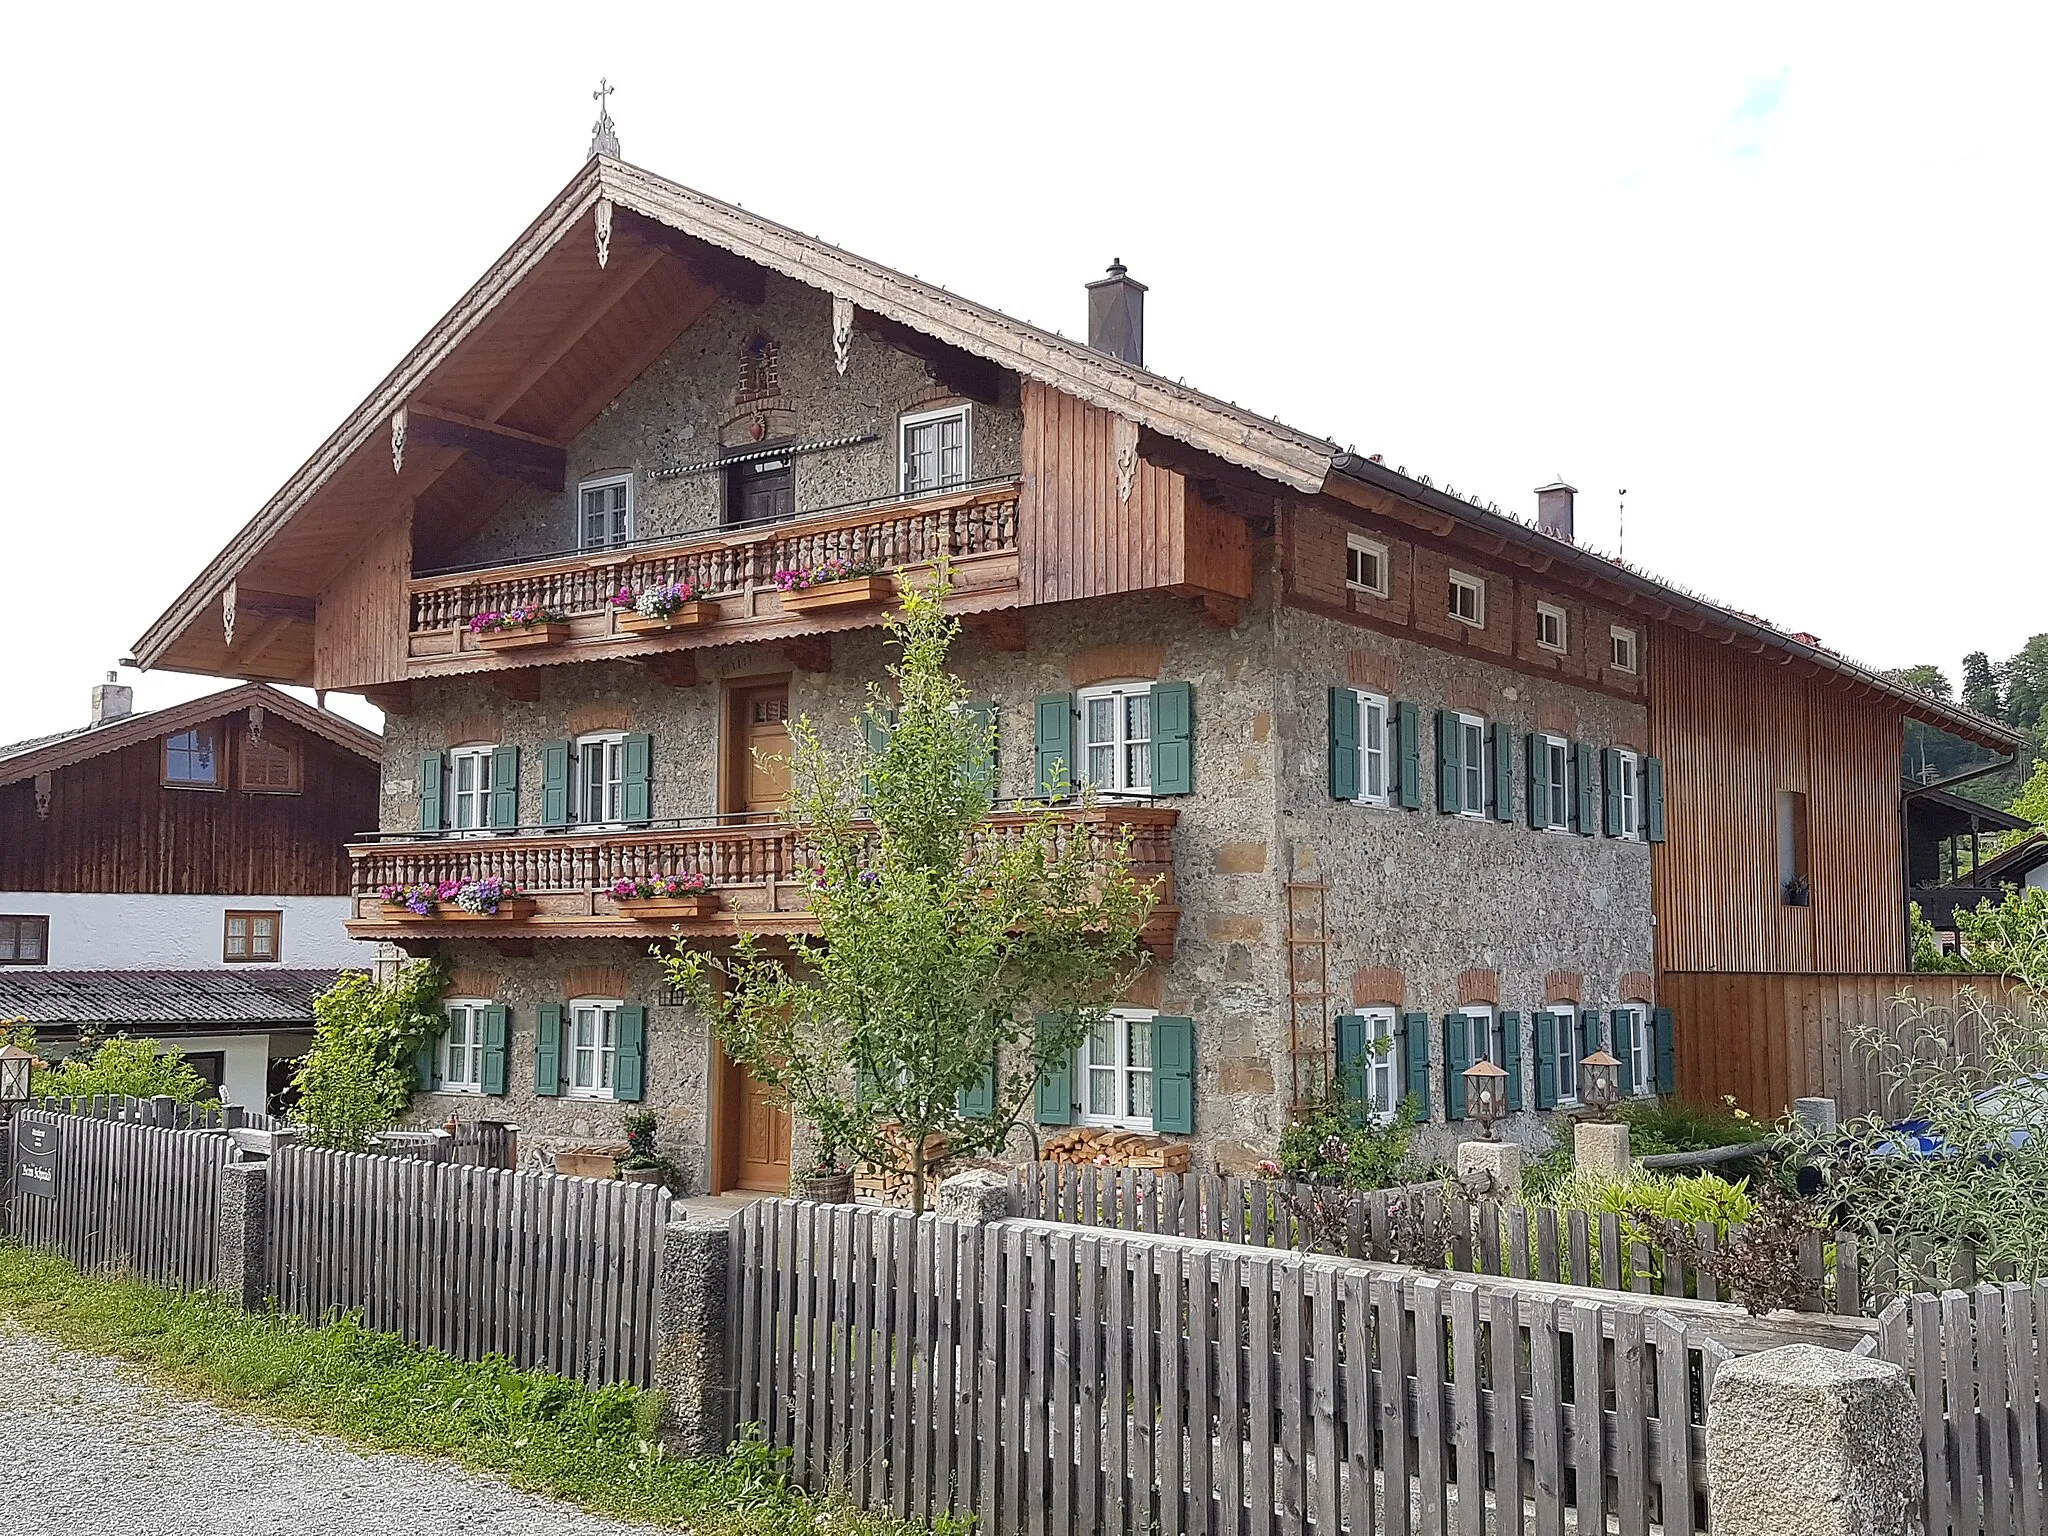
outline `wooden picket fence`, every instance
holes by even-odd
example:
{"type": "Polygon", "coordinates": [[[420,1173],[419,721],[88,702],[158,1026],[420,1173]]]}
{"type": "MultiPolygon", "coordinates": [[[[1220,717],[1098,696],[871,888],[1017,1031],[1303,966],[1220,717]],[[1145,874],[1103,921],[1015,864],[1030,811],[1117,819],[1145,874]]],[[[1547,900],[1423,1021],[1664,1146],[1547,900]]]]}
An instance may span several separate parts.
{"type": "Polygon", "coordinates": [[[984,1529],[1040,1535],[1289,1536],[1304,1532],[1440,1536],[1603,1529],[1610,1514],[1624,1531],[1704,1531],[1704,1408],[1718,1364],[1736,1354],[1796,1341],[1874,1349],[1875,1323],[1843,1318],[1751,1319],[1737,1309],[1680,1298],[1650,1302],[1498,1277],[1441,1278],[1358,1260],[1030,1220],[975,1225],[881,1209],[764,1200],[733,1217],[737,1413],[791,1453],[792,1475],[808,1489],[844,1484],[863,1505],[915,1519],[977,1515],[984,1529]]]}
{"type": "Polygon", "coordinates": [[[211,1101],[199,1104],[184,1104],[167,1096],[147,1098],[105,1094],[45,1099],[39,1107],[62,1114],[173,1129],[216,1130],[240,1127],[263,1130],[276,1129],[284,1123],[262,1112],[211,1101]]]}
{"type": "Polygon", "coordinates": [[[673,1197],[657,1186],[474,1167],[284,1145],[271,1159],[268,1186],[272,1289],[281,1309],[315,1322],[339,1312],[359,1312],[365,1325],[471,1361],[493,1354],[594,1385],[621,1382],[648,1387],[653,1375],[664,1228],[672,1218],[673,1197]]]}
{"type": "Polygon", "coordinates": [[[21,1178],[12,1178],[7,1189],[7,1232],[23,1244],[59,1253],[82,1270],[126,1270],[161,1283],[187,1288],[209,1287],[215,1279],[220,1171],[235,1156],[231,1138],[217,1131],[180,1129],[33,1109],[18,1112],[11,1127],[17,1152],[28,1127],[44,1128],[56,1134],[56,1186],[51,1196],[32,1192],[21,1178]]]}

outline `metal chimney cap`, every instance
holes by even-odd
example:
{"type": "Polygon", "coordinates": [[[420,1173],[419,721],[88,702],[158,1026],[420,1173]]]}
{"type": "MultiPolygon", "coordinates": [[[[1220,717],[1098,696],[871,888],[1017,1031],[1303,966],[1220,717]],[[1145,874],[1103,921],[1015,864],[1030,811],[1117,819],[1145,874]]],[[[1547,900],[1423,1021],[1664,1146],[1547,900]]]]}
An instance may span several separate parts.
{"type": "Polygon", "coordinates": [[[1559,479],[1551,483],[1537,487],[1535,492],[1539,495],[1548,492],[1562,491],[1576,494],[1577,488],[1559,479]]]}

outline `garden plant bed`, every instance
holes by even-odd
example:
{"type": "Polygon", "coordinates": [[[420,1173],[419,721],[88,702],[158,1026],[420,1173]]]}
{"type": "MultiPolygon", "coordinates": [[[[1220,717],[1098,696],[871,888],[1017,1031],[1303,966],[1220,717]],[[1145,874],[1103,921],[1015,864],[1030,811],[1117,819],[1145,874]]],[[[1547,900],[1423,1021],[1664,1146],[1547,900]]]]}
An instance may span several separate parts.
{"type": "Polygon", "coordinates": [[[668,615],[647,615],[631,611],[622,611],[616,615],[617,628],[624,633],[645,634],[700,628],[715,624],[720,617],[719,604],[707,599],[698,599],[686,603],[668,615]]]}
{"type": "Polygon", "coordinates": [[[478,648],[493,652],[512,651],[549,647],[566,641],[570,633],[570,625],[565,621],[551,621],[520,627],[477,632],[473,638],[478,648]]]}
{"type": "Polygon", "coordinates": [[[797,613],[806,613],[865,607],[887,602],[895,596],[894,579],[887,575],[871,575],[823,583],[799,590],[781,592],[781,601],[787,610],[797,613]]]}

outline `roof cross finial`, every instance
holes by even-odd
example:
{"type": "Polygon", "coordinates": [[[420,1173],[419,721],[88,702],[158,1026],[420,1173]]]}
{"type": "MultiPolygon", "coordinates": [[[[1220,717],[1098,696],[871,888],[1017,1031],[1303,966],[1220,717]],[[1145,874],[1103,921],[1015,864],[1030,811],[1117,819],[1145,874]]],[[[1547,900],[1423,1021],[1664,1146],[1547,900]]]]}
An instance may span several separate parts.
{"type": "Polygon", "coordinates": [[[608,97],[614,92],[607,79],[601,77],[599,90],[592,97],[600,104],[600,114],[593,128],[593,136],[589,152],[589,157],[607,156],[614,159],[621,158],[621,150],[615,124],[609,113],[608,97]]]}

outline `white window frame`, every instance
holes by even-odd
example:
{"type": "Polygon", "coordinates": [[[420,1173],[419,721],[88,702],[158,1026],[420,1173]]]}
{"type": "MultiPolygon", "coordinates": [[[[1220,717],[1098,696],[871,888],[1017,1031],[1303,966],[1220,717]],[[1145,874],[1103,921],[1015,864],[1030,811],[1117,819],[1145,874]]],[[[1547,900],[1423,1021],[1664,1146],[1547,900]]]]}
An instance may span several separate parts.
{"type": "Polygon", "coordinates": [[[1633,749],[1616,748],[1620,783],[1621,820],[1618,836],[1626,840],[1643,840],[1643,809],[1641,789],[1641,758],[1633,749]]]}
{"type": "Polygon", "coordinates": [[[1151,792],[1151,749],[1153,724],[1150,712],[1151,681],[1126,680],[1079,689],[1076,694],[1076,777],[1102,795],[1150,796],[1151,792]],[[1111,699],[1112,739],[1097,743],[1090,735],[1090,703],[1111,699]],[[1110,783],[1094,779],[1092,749],[1105,746],[1111,749],[1110,783]],[[1130,700],[1143,699],[1145,711],[1145,735],[1139,738],[1130,732],[1130,700]],[[1134,757],[1143,775],[1141,782],[1133,770],[1133,748],[1140,748],[1134,757]]]}
{"type": "Polygon", "coordinates": [[[1572,755],[1570,743],[1564,738],[1552,733],[1538,733],[1538,741],[1544,754],[1543,772],[1548,788],[1547,798],[1549,819],[1543,831],[1570,834],[1572,814],[1572,755]],[[1553,777],[1550,770],[1554,765],[1561,768],[1561,775],[1553,777]]]}
{"type": "Polygon", "coordinates": [[[1655,1074],[1655,1045],[1648,1007],[1639,1003],[1619,1004],[1613,1012],[1627,1015],[1627,1041],[1611,1041],[1610,1045],[1622,1045],[1628,1050],[1631,1075],[1631,1095],[1639,1097],[1654,1097],[1656,1093],[1655,1074]]]}
{"type": "Polygon", "coordinates": [[[899,489],[903,495],[932,494],[973,482],[973,415],[971,403],[959,404],[904,415],[899,418],[897,438],[899,465],[899,489]],[[912,488],[911,480],[912,457],[909,451],[909,434],[915,428],[955,417],[962,423],[962,467],[960,479],[912,488]]]}
{"type": "Polygon", "coordinates": [[[1471,819],[1492,820],[1491,803],[1494,777],[1488,740],[1487,720],[1481,716],[1459,712],[1461,793],[1460,815],[1471,819]],[[1472,803],[1476,784],[1477,804],[1472,803]],[[1471,750],[1476,739],[1477,753],[1471,750]]]}
{"type": "Polygon", "coordinates": [[[1541,649],[1556,653],[1566,653],[1569,648],[1569,613],[1561,606],[1538,600],[1536,607],[1537,618],[1536,633],[1536,644],[1541,649]],[[1554,642],[1544,639],[1544,621],[1547,617],[1556,621],[1556,638],[1554,642]]]}
{"type": "Polygon", "coordinates": [[[443,1000],[448,1026],[436,1047],[441,1081],[436,1091],[454,1094],[481,1094],[484,1011],[494,1005],[487,999],[460,997],[443,1000]]]}
{"type": "Polygon", "coordinates": [[[564,1009],[565,1097],[604,1100],[616,1100],[616,1068],[618,1037],[618,1014],[623,1005],[623,999],[587,997],[569,1000],[564,1009]],[[586,1014],[593,1024],[592,1042],[586,1046],[581,1039],[586,1014]],[[579,1074],[586,1075],[590,1081],[579,1083],[579,1074]]]}
{"type": "Polygon", "coordinates": [[[467,744],[449,750],[447,771],[449,784],[448,829],[469,834],[491,830],[492,767],[496,745],[467,744]],[[462,767],[466,763],[473,763],[471,788],[464,790],[461,786],[462,767]],[[462,821],[466,802],[476,818],[466,826],[462,821]]]}
{"type": "Polygon", "coordinates": [[[1492,1004],[1473,1003],[1459,1006],[1458,1013],[1466,1019],[1468,1058],[1468,1066],[1483,1059],[1505,1068],[1505,1036],[1498,1011],[1492,1004]]]}
{"type": "Polygon", "coordinates": [[[1554,1035],[1556,1091],[1555,1101],[1558,1106],[1575,1105],[1579,1102],[1579,1063],[1586,1053],[1579,1007],[1574,1003],[1552,1003],[1543,1010],[1553,1019],[1554,1035]]]}
{"type": "Polygon", "coordinates": [[[1389,805],[1392,788],[1393,749],[1390,738],[1393,730],[1392,704],[1385,695],[1361,691],[1356,694],[1358,706],[1359,773],[1357,803],[1379,806],[1389,805]]]}
{"type": "Polygon", "coordinates": [[[1368,1056],[1365,1072],[1368,1111],[1377,1124],[1390,1124],[1398,1112],[1403,1095],[1398,1056],[1399,1035],[1397,1010],[1388,1006],[1368,1006],[1354,1010],[1363,1022],[1362,1032],[1368,1056]]]}
{"type": "Polygon", "coordinates": [[[1610,628],[1610,664],[1614,670],[1631,675],[1637,673],[1639,662],[1637,631],[1617,625],[1610,628]]]}
{"type": "Polygon", "coordinates": [[[1483,578],[1453,569],[1449,573],[1448,613],[1450,617],[1472,629],[1484,629],[1486,622],[1486,586],[1483,578]],[[1472,593],[1472,616],[1459,612],[1457,593],[1462,589],[1472,593]]]}
{"type": "Polygon", "coordinates": [[[587,733],[574,739],[570,767],[571,824],[580,827],[623,827],[623,746],[627,733],[619,730],[587,733]],[[618,815],[588,816],[589,779],[584,761],[586,748],[603,746],[605,770],[604,785],[616,795],[607,794],[607,800],[615,798],[618,815]],[[611,771],[616,766],[616,776],[611,771]]]}
{"type": "Polygon", "coordinates": [[[1080,1124],[1150,1132],[1155,1119],[1152,1113],[1139,1114],[1130,1110],[1135,1079],[1144,1079],[1144,1101],[1156,1110],[1153,1087],[1156,1058],[1151,1026],[1158,1016],[1157,1010],[1124,1008],[1108,1010],[1103,1021],[1111,1027],[1115,1044],[1115,1060],[1106,1064],[1093,1061],[1093,1032],[1075,1050],[1074,1067],[1080,1124]],[[1099,1072],[1112,1075],[1112,1102],[1121,1107],[1118,1113],[1099,1113],[1093,1110],[1095,1076],[1099,1072]],[[1133,1025],[1145,1025],[1144,1065],[1133,1062],[1132,1033],[1133,1025]]]}
{"type": "Polygon", "coordinates": [[[633,541],[636,533],[636,500],[632,473],[625,472],[594,477],[579,481],[575,506],[577,548],[582,551],[593,551],[620,547],[633,541]],[[588,536],[585,497],[592,492],[622,487],[625,491],[623,538],[616,540],[610,538],[611,508],[606,509],[607,527],[605,540],[593,543],[588,536]]]}
{"type": "Polygon", "coordinates": [[[1358,534],[1347,534],[1346,549],[1346,584],[1348,590],[1363,592],[1376,597],[1385,598],[1390,594],[1390,572],[1389,553],[1386,545],[1358,534]],[[1374,582],[1363,581],[1354,573],[1354,567],[1363,561],[1354,561],[1353,556],[1369,557],[1375,564],[1378,579],[1374,582]]]}

